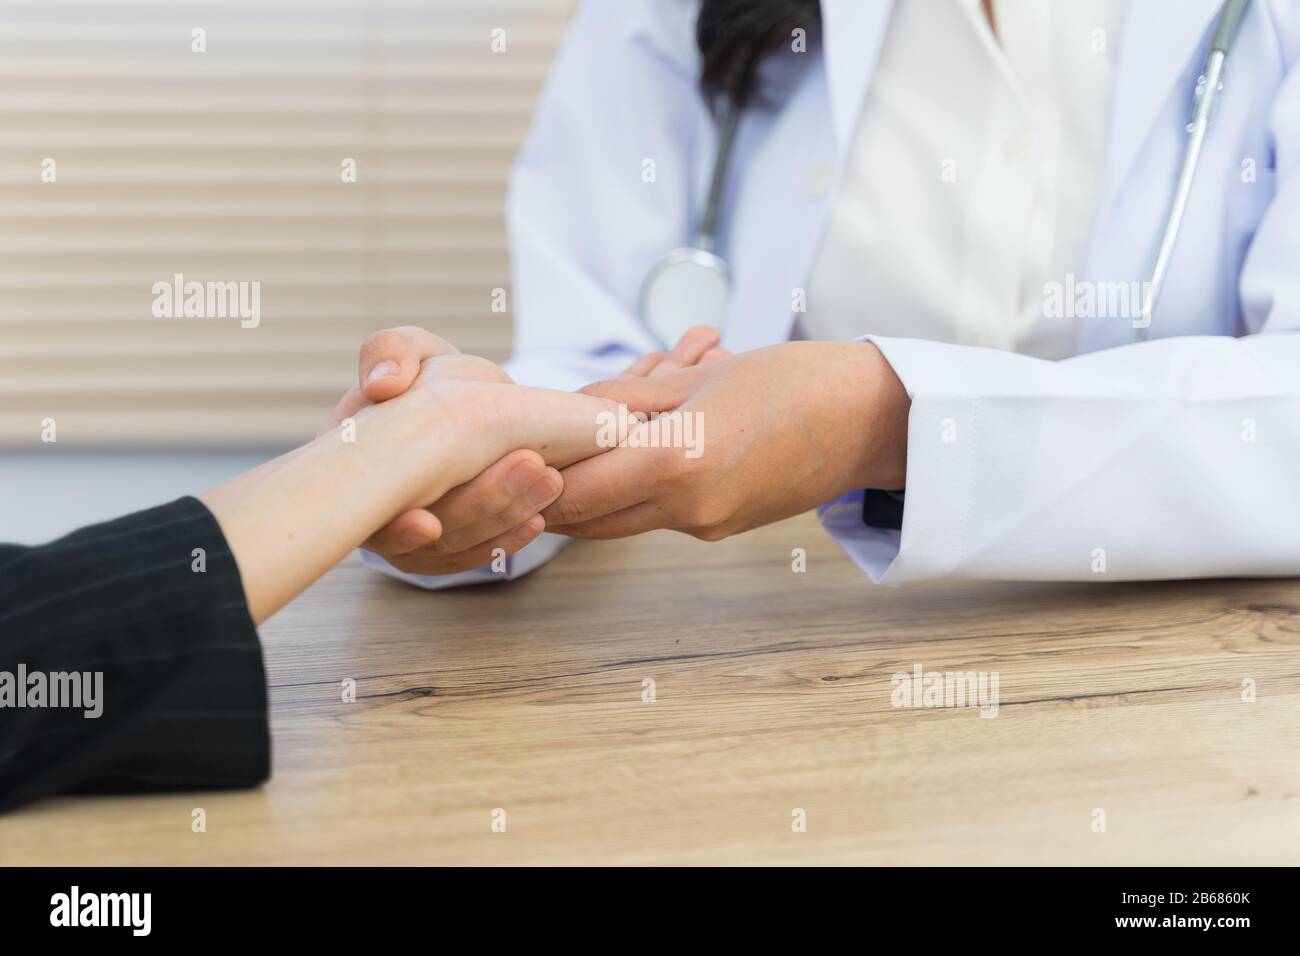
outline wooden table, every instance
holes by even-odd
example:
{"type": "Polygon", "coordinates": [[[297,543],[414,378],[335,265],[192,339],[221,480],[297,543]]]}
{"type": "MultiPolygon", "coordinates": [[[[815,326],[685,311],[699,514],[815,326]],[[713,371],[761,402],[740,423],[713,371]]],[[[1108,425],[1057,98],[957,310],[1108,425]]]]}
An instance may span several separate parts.
{"type": "Polygon", "coordinates": [[[1300,863],[1300,587],[1293,581],[1227,581],[1144,585],[942,584],[898,590],[871,587],[808,516],[714,545],[671,534],[577,545],[527,580],[434,595],[381,578],[351,559],[263,629],[271,690],[275,772],[267,787],[247,792],[51,800],[0,819],[0,861],[8,864],[285,863],[1142,863],[1155,864],[1300,863]],[[895,708],[891,674],[922,670],[998,673],[1000,710],[988,719],[972,708],[895,708]],[[791,571],[794,548],[807,551],[807,573],[791,571]],[[356,702],[343,702],[341,681],[356,679],[356,702]],[[195,807],[206,813],[206,833],[190,830],[195,807]]]}

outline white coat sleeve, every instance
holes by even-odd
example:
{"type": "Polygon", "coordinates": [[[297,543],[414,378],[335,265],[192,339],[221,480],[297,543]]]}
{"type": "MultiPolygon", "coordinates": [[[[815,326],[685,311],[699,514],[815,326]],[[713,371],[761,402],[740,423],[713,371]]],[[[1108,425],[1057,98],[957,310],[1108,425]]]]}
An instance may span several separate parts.
{"type": "MultiPolygon", "coordinates": [[[[515,353],[504,367],[520,384],[569,390],[616,375],[642,353],[660,348],[635,317],[640,281],[653,263],[668,250],[690,241],[689,210],[699,205],[701,155],[710,155],[713,127],[696,88],[697,74],[693,27],[696,5],[688,0],[587,0],[577,11],[548,76],[530,131],[511,176],[507,209],[515,323],[515,353]]],[[[419,587],[433,589],[517,578],[546,562],[570,540],[559,535],[546,534],[507,560],[501,573],[486,567],[456,574],[433,576],[405,574],[370,552],[361,552],[367,565],[419,587]]]]}
{"type": "Polygon", "coordinates": [[[1275,114],[1277,192],[1254,237],[1238,282],[1244,336],[1166,338],[1050,362],[1005,352],[907,339],[873,338],[910,394],[906,501],[901,531],[876,530],[862,524],[860,491],[821,508],[824,524],[873,579],[893,584],[940,576],[995,579],[1116,580],[1300,574],[1300,226],[1300,95],[1295,75],[1275,114]]]}

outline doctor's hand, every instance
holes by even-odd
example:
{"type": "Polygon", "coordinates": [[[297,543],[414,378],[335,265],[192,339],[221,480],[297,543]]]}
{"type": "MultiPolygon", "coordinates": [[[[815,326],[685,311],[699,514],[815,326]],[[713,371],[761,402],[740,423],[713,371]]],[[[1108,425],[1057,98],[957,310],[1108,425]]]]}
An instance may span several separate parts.
{"type": "MultiPolygon", "coordinates": [[[[449,574],[488,564],[497,548],[507,555],[516,553],[539,536],[546,526],[539,512],[559,497],[563,483],[554,461],[527,447],[509,452],[484,471],[428,507],[404,512],[363,544],[402,571],[424,575],[449,574]]],[[[338,404],[329,427],[368,404],[384,401],[404,393],[415,379],[423,355],[456,351],[449,344],[418,327],[404,327],[374,333],[363,342],[359,358],[359,383],[338,404]]],[[[690,329],[670,352],[647,353],[622,374],[635,377],[656,376],[726,356],[716,330],[703,326],[690,329]]],[[[455,362],[484,363],[491,371],[475,365],[476,374],[489,374],[496,381],[511,382],[504,370],[469,356],[462,356],[455,362]]]]}
{"type": "Polygon", "coordinates": [[[644,354],[625,370],[620,377],[661,377],[681,369],[718,360],[730,356],[731,352],[720,346],[720,332],[711,326],[699,325],[686,330],[670,352],[657,351],[644,354]]]}
{"type": "Polygon", "coordinates": [[[874,345],[866,342],[794,342],[750,352],[654,378],[621,378],[589,386],[583,392],[620,403],[634,413],[669,413],[632,427],[621,447],[563,469],[564,493],[542,513],[550,530],[579,538],[613,538],[660,528],[677,529],[713,541],[805,511],[848,491],[861,488],[900,489],[905,484],[907,423],[910,400],[888,362],[874,345]],[[678,440],[691,447],[664,447],[678,440]]]}

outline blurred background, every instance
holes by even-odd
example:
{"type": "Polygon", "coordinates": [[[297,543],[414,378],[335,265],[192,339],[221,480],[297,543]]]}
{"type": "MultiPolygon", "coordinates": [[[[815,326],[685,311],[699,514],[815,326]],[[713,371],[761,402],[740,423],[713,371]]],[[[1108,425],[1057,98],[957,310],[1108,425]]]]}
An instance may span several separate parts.
{"type": "Polygon", "coordinates": [[[0,540],[38,541],[85,523],[203,489],[311,436],[355,375],[356,346],[369,331],[397,324],[422,324],[472,351],[500,360],[510,348],[509,284],[503,210],[508,172],[575,0],[119,0],[2,0],[0,15],[0,540]],[[179,273],[189,282],[260,282],[260,324],[243,329],[238,318],[155,318],[153,285],[179,273]]]}

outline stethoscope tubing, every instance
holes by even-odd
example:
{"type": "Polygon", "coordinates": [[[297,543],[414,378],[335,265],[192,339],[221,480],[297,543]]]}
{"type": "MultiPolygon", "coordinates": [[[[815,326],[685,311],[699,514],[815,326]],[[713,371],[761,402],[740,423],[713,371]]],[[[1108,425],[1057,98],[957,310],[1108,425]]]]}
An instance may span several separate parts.
{"type": "MultiPolygon", "coordinates": [[[[1229,53],[1235,41],[1249,0],[1226,0],[1216,20],[1208,54],[1194,94],[1191,118],[1186,127],[1188,138],[1174,192],[1167,213],[1140,318],[1134,325],[1133,341],[1144,341],[1147,337],[1173,255],[1208,132],[1223,85],[1229,53]]],[[[652,267],[643,281],[639,309],[643,323],[658,336],[643,304],[652,300],[651,287],[667,266],[690,257],[692,250],[708,254],[700,257],[700,267],[718,271],[724,282],[730,283],[730,265],[715,252],[719,216],[741,113],[741,105],[733,96],[725,100],[719,122],[718,143],[705,207],[691,247],[673,250],[652,267]]]]}

